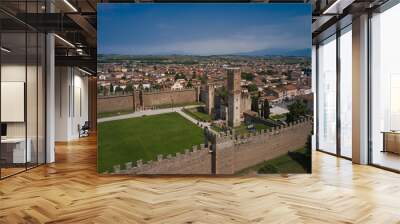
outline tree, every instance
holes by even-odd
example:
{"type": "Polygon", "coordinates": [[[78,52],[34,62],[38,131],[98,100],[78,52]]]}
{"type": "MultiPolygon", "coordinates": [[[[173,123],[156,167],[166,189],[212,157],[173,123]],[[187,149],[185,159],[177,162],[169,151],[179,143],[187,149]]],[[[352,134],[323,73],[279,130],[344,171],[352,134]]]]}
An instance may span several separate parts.
{"type": "Polygon", "coordinates": [[[228,96],[228,92],[226,88],[225,87],[225,86],[220,87],[222,88],[217,89],[217,95],[218,95],[226,102],[228,96]]]}
{"type": "Polygon", "coordinates": [[[187,84],[188,89],[189,88],[192,88],[193,87],[192,80],[193,79],[190,79],[187,84]]]}
{"type": "Polygon", "coordinates": [[[205,84],[207,80],[207,78],[203,76],[200,77],[201,84],[205,84]]]}
{"type": "Polygon", "coordinates": [[[289,113],[287,115],[287,120],[288,122],[292,122],[298,120],[301,116],[305,116],[308,112],[308,111],[307,107],[305,103],[299,100],[296,100],[296,101],[288,106],[289,113]]]}
{"type": "Polygon", "coordinates": [[[99,93],[104,93],[104,87],[100,85],[98,88],[98,93],[101,94],[99,93]]]}
{"type": "Polygon", "coordinates": [[[265,119],[269,119],[270,113],[270,108],[269,101],[266,99],[265,98],[263,105],[263,116],[265,119]]]}
{"type": "Polygon", "coordinates": [[[115,91],[116,93],[121,92],[124,90],[119,86],[118,85],[115,89],[115,91]]]}
{"type": "Polygon", "coordinates": [[[257,113],[258,115],[259,113],[259,98],[257,97],[252,97],[251,106],[251,111],[253,111],[257,113]]]}
{"type": "Polygon", "coordinates": [[[265,85],[267,83],[267,79],[264,77],[263,76],[262,81],[265,85]]]}
{"type": "Polygon", "coordinates": [[[288,80],[292,80],[293,78],[291,69],[290,71],[289,69],[287,73],[288,79],[288,80]]]}
{"type": "Polygon", "coordinates": [[[126,92],[130,93],[128,92],[133,92],[133,86],[130,82],[128,85],[127,83],[126,90],[125,88],[126,92]]]}
{"type": "Polygon", "coordinates": [[[306,164],[305,162],[305,167],[307,171],[307,173],[311,173],[312,169],[312,140],[312,136],[310,133],[307,138],[307,141],[305,147],[305,153],[304,153],[306,164]]]}
{"type": "Polygon", "coordinates": [[[110,94],[114,93],[114,87],[112,83],[110,85],[110,94]]]}
{"type": "Polygon", "coordinates": [[[254,84],[250,84],[249,86],[248,84],[248,91],[250,92],[254,92],[258,91],[258,87],[254,84]]]}
{"type": "Polygon", "coordinates": [[[154,89],[155,89],[159,90],[163,88],[162,87],[160,84],[155,84],[151,87],[154,89]]]}
{"type": "Polygon", "coordinates": [[[311,157],[312,143],[312,136],[310,133],[307,138],[307,141],[305,147],[305,154],[307,157],[311,157]]]}
{"type": "Polygon", "coordinates": [[[174,78],[175,78],[175,80],[181,79],[185,79],[186,81],[186,76],[182,74],[178,73],[180,74],[176,74],[174,78]]]}
{"type": "Polygon", "coordinates": [[[241,74],[241,78],[244,79],[248,81],[252,81],[254,79],[254,75],[251,73],[242,72],[241,74]]]}

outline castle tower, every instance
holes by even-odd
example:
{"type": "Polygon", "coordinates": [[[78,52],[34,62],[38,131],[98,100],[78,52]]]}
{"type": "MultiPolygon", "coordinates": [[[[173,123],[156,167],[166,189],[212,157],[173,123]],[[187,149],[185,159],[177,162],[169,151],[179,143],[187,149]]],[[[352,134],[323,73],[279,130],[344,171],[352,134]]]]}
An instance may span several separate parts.
{"type": "Polygon", "coordinates": [[[215,90],[213,85],[211,84],[206,83],[205,89],[206,87],[205,95],[206,93],[205,102],[205,108],[208,114],[211,116],[214,110],[214,104],[215,90]]]}
{"type": "Polygon", "coordinates": [[[136,91],[134,88],[132,96],[133,98],[133,111],[134,113],[137,109],[136,106],[136,91]]]}
{"type": "Polygon", "coordinates": [[[241,104],[240,100],[241,94],[241,73],[239,68],[228,68],[227,71],[227,79],[228,101],[228,125],[232,127],[236,127],[240,125],[240,114],[241,108],[240,110],[241,104]]]}

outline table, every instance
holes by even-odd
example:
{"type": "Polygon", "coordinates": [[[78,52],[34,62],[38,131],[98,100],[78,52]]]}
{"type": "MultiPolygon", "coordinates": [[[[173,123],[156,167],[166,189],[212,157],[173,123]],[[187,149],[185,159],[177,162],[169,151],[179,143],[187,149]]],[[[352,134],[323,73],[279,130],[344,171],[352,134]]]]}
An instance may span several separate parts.
{"type": "Polygon", "coordinates": [[[31,162],[31,146],[32,144],[31,139],[19,138],[4,138],[6,139],[1,139],[1,153],[2,159],[5,159],[7,164],[8,163],[20,164],[22,163],[31,162]],[[25,151],[25,148],[26,142],[28,143],[25,151]]]}

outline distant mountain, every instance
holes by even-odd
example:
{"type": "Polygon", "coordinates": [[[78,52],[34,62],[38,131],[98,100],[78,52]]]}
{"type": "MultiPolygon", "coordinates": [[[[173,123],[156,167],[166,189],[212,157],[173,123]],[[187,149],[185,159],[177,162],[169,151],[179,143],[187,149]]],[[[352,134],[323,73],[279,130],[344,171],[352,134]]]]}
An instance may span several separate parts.
{"type": "Polygon", "coordinates": [[[256,56],[261,57],[266,56],[266,57],[270,56],[299,57],[311,57],[311,48],[307,48],[294,50],[276,48],[272,49],[267,49],[248,52],[243,52],[231,54],[225,54],[203,55],[199,55],[191,54],[179,51],[173,51],[166,53],[143,54],[98,54],[98,58],[107,57],[128,57],[133,56],[144,57],[161,56],[159,57],[168,56],[174,56],[178,57],[183,56],[196,56],[200,57],[203,56],[210,57],[214,56],[218,57],[223,56],[256,56]]]}
{"type": "Polygon", "coordinates": [[[311,57],[311,48],[309,48],[294,50],[281,49],[275,48],[277,49],[267,49],[254,51],[250,52],[246,52],[240,53],[237,55],[250,56],[290,56],[307,57],[311,57]]]}

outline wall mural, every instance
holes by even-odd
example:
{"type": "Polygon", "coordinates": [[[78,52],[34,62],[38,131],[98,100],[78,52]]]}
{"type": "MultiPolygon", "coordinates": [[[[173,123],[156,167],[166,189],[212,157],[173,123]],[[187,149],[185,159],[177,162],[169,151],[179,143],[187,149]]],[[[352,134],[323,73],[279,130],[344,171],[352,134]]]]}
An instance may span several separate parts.
{"type": "Polygon", "coordinates": [[[126,174],[139,175],[143,174],[214,175],[253,175],[275,173],[311,173],[311,143],[313,108],[313,95],[311,88],[311,9],[309,4],[98,4],[98,97],[97,101],[98,121],[98,172],[105,174],[126,174]]]}

